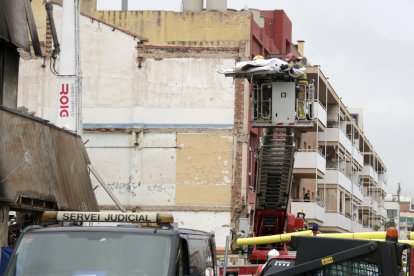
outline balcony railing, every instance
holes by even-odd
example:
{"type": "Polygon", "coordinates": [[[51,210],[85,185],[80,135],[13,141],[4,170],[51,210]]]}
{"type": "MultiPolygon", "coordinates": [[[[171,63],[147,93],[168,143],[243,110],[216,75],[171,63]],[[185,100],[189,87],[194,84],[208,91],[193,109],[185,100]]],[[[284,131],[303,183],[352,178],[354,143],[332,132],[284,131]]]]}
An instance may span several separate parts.
{"type": "Polygon", "coordinates": [[[386,176],[383,174],[378,174],[378,181],[377,186],[383,190],[386,191],[387,181],[386,176]]]}
{"type": "Polygon", "coordinates": [[[325,216],[325,221],[323,225],[325,226],[336,227],[343,229],[347,231],[351,231],[352,225],[352,220],[339,213],[326,213],[325,216]]]}
{"type": "Polygon", "coordinates": [[[352,144],[350,140],[343,131],[339,128],[333,127],[335,128],[327,128],[326,130],[326,134],[322,133],[319,136],[319,141],[334,142],[339,142],[346,150],[350,155],[352,152],[352,144]]]}
{"type": "Polygon", "coordinates": [[[360,175],[372,177],[371,178],[376,184],[378,181],[378,175],[375,171],[373,167],[369,165],[364,165],[363,171],[359,173],[361,174],[360,175]]]}
{"type": "Polygon", "coordinates": [[[353,182],[353,187],[352,194],[357,198],[362,201],[363,199],[363,195],[361,189],[354,183],[353,182]]]}
{"type": "Polygon", "coordinates": [[[352,192],[352,183],[350,179],[342,172],[337,170],[338,169],[332,169],[328,168],[326,171],[326,174],[324,179],[318,181],[318,184],[336,184],[341,186],[346,190],[350,192],[352,192]]]}
{"type": "Polygon", "coordinates": [[[362,204],[365,206],[366,206],[370,207],[373,211],[377,212],[378,210],[378,203],[372,199],[373,198],[369,196],[365,196],[364,195],[362,204]]]}
{"type": "Polygon", "coordinates": [[[377,212],[377,214],[384,218],[387,218],[387,211],[384,207],[380,206],[379,205],[377,212]]]}
{"type": "Polygon", "coordinates": [[[352,221],[352,227],[351,231],[354,232],[365,232],[366,230],[363,226],[362,224],[357,221],[353,220],[355,221],[352,221]]]}
{"type": "Polygon", "coordinates": [[[382,180],[386,185],[388,182],[387,174],[382,172],[380,173],[378,173],[378,180],[382,180]]]}
{"type": "Polygon", "coordinates": [[[291,204],[291,213],[295,214],[300,210],[301,210],[305,211],[306,215],[306,219],[312,219],[320,221],[320,222],[324,222],[325,218],[325,208],[323,204],[319,202],[312,201],[310,202],[306,202],[292,201],[291,204]]]}
{"type": "Polygon", "coordinates": [[[313,105],[313,113],[315,118],[317,118],[320,123],[325,127],[327,126],[327,113],[325,108],[321,105],[319,101],[315,101],[313,105]]]}
{"type": "Polygon", "coordinates": [[[353,145],[353,150],[352,154],[355,161],[362,166],[364,166],[363,159],[363,157],[359,150],[354,146],[353,145]]]}
{"type": "Polygon", "coordinates": [[[295,153],[294,169],[312,169],[317,170],[323,174],[327,173],[326,172],[326,160],[319,152],[315,151],[299,151],[295,153]]]}

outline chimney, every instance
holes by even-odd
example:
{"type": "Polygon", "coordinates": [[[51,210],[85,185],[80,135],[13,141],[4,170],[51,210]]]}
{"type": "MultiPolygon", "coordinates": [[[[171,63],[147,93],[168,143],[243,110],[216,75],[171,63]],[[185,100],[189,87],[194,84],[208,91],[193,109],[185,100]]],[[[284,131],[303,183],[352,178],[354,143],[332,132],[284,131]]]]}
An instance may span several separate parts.
{"type": "Polygon", "coordinates": [[[303,40],[298,40],[297,43],[297,49],[299,53],[303,58],[304,55],[304,45],[305,41],[303,40]]]}
{"type": "Polygon", "coordinates": [[[121,10],[124,11],[128,11],[128,0],[122,0],[122,6],[121,10]]]}
{"type": "Polygon", "coordinates": [[[216,11],[225,12],[227,9],[227,0],[206,0],[206,7],[207,11],[216,11]]]}

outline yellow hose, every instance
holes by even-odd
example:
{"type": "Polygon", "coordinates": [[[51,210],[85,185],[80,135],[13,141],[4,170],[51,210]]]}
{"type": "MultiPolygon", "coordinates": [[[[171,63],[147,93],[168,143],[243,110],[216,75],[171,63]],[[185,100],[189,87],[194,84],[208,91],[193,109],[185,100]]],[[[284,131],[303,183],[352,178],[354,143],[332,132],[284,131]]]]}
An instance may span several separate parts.
{"type": "Polygon", "coordinates": [[[359,239],[369,239],[367,240],[374,239],[385,239],[386,235],[386,232],[356,232],[354,233],[325,233],[317,234],[317,237],[337,238],[359,239]]]}
{"type": "Polygon", "coordinates": [[[258,237],[245,238],[237,239],[237,245],[240,246],[249,245],[266,244],[282,242],[290,241],[292,236],[313,236],[313,232],[310,230],[306,231],[302,231],[284,234],[266,236],[258,237]]]}

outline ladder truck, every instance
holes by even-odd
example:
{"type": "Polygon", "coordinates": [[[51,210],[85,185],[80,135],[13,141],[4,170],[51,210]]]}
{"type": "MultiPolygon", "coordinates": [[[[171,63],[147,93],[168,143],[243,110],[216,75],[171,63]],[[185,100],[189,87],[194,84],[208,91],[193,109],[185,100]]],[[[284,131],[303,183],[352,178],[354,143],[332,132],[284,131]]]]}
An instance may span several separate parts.
{"type": "MultiPolygon", "coordinates": [[[[292,68],[281,70],[278,66],[286,68],[288,64],[281,60],[275,58],[277,67],[270,67],[277,70],[261,70],[255,61],[236,64],[236,70],[223,72],[226,77],[241,78],[247,79],[251,85],[251,128],[259,128],[261,134],[259,147],[256,160],[255,181],[256,202],[254,210],[254,221],[251,226],[254,237],[280,234],[304,228],[304,218],[298,218],[292,214],[288,214],[288,208],[292,179],[295,149],[295,134],[311,129],[314,125],[313,119],[314,85],[312,80],[292,76],[289,72],[292,68]]],[[[289,258],[286,243],[278,243],[276,244],[249,246],[248,251],[248,259],[251,264],[258,264],[266,262],[269,249],[276,248],[283,258],[289,258]]],[[[233,275],[240,275],[239,270],[230,268],[226,271],[235,271],[233,275]]],[[[237,248],[232,241],[232,249],[237,248]]],[[[260,63],[266,63],[267,60],[260,63]]]]}
{"type": "MultiPolygon", "coordinates": [[[[233,266],[226,269],[226,276],[247,275],[269,276],[284,275],[408,275],[412,269],[412,252],[413,241],[398,241],[398,232],[395,227],[389,227],[387,232],[376,232],[329,234],[318,234],[315,238],[313,230],[304,231],[304,217],[299,218],[287,213],[291,187],[295,147],[294,135],[313,128],[314,85],[312,80],[292,76],[286,71],[270,66],[263,70],[257,69],[257,63],[246,62],[236,66],[233,72],[224,72],[225,76],[246,79],[251,83],[251,126],[262,130],[260,146],[258,151],[255,181],[256,203],[254,211],[253,237],[239,239],[234,243],[243,246],[248,246],[248,261],[257,266],[233,266]],[[275,251],[270,249],[276,249],[277,254],[271,256],[275,251]],[[302,112],[304,116],[298,116],[302,112]],[[288,248],[294,250],[289,252],[288,248]],[[240,68],[250,68],[245,70],[240,68]]],[[[277,60],[276,64],[283,68],[284,63],[277,60]]],[[[410,238],[414,240],[414,233],[410,238]]]]}

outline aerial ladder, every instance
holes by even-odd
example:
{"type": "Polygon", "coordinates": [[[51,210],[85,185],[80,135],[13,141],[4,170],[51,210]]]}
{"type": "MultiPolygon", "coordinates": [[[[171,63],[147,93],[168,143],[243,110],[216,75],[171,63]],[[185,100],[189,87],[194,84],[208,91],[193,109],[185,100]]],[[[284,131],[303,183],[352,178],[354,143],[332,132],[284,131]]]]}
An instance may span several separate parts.
{"type": "MultiPolygon", "coordinates": [[[[251,127],[261,129],[260,145],[257,153],[255,182],[256,202],[254,213],[253,236],[263,236],[279,234],[295,231],[295,228],[304,228],[304,219],[287,213],[292,182],[294,155],[296,150],[295,139],[295,133],[308,130],[314,126],[313,117],[314,91],[314,85],[312,80],[304,79],[304,67],[301,74],[291,74],[293,69],[285,62],[279,59],[272,59],[268,60],[237,63],[234,70],[223,71],[226,77],[241,78],[247,79],[251,85],[251,127]],[[260,70],[261,64],[265,64],[264,69],[260,70]],[[272,64],[269,71],[267,64],[272,64]]],[[[287,252],[285,242],[274,244],[250,246],[248,250],[249,261],[253,264],[266,262],[268,249],[276,247],[280,251],[287,252]]]]}

